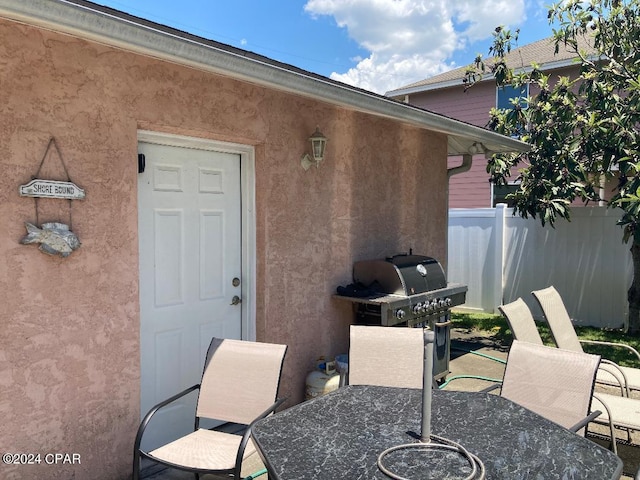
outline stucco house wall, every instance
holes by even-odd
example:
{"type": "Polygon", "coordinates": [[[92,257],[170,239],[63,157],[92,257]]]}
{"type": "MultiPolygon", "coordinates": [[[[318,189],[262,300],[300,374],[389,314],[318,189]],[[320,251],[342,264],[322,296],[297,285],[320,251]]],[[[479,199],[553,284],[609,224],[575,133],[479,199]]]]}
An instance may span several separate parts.
{"type": "MultiPolygon", "coordinates": [[[[352,261],[409,250],[445,260],[447,137],[441,134],[313,100],[12,21],[0,20],[0,146],[0,217],[4,226],[0,231],[0,324],[0,413],[3,419],[0,442],[6,453],[75,453],[81,455],[81,464],[1,465],[0,477],[8,479],[120,479],[129,477],[134,436],[139,420],[140,389],[137,206],[137,130],[149,130],[252,145],[256,156],[257,280],[256,339],[289,344],[280,391],[290,405],[303,399],[304,378],[318,356],[346,352],[352,307],[331,297],[337,285],[349,282],[352,261]],[[50,136],[56,137],[71,179],[87,191],[87,199],[72,202],[72,227],[83,245],[66,259],[44,255],[33,246],[20,245],[25,221],[36,222],[34,200],[18,196],[18,188],[35,174],[50,136]],[[319,169],[303,170],[299,161],[316,126],[329,138],[326,159],[319,169]]],[[[68,201],[40,199],[39,222],[69,219],[68,201]]],[[[66,180],[60,165],[49,159],[39,177],[66,180]]]]}

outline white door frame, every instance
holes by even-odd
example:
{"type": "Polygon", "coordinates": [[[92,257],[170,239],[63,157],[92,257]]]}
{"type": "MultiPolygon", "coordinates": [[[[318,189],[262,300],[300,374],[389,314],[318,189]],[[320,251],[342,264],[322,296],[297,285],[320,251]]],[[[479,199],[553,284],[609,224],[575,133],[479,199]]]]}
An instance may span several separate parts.
{"type": "Polygon", "coordinates": [[[240,156],[241,206],[241,236],[242,282],[241,289],[243,296],[241,306],[241,317],[242,339],[256,341],[256,229],[255,204],[255,150],[253,146],[172,134],[142,130],[138,130],[137,140],[140,142],[237,154],[240,156]]]}

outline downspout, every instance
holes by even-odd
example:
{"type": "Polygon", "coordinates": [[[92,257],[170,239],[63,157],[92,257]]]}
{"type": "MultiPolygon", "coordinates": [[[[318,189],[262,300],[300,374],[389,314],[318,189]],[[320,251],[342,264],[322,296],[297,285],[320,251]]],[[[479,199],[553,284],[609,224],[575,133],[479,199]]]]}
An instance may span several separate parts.
{"type": "Polygon", "coordinates": [[[446,193],[447,203],[446,201],[447,213],[449,209],[449,185],[451,177],[458,174],[464,173],[470,170],[472,165],[472,161],[473,155],[468,153],[462,155],[462,163],[458,166],[447,169],[447,184],[446,193]]]}
{"type": "MultiPolygon", "coordinates": [[[[462,154],[463,159],[462,164],[458,166],[450,168],[447,171],[448,181],[452,176],[469,171],[472,165],[472,154],[462,154]]],[[[448,193],[448,183],[447,184],[447,195],[448,193]]],[[[448,204],[448,199],[447,202],[448,204]]]]}

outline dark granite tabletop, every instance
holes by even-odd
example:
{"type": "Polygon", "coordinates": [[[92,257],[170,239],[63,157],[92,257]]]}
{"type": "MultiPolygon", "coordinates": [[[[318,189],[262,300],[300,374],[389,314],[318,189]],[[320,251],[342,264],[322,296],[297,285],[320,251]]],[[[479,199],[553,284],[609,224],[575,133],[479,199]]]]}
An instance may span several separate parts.
{"type": "MultiPolygon", "coordinates": [[[[347,386],[329,394],[300,404],[257,422],[252,429],[254,440],[273,480],[331,479],[388,479],[377,467],[377,457],[384,450],[392,446],[416,441],[414,435],[420,434],[421,412],[421,390],[368,386],[347,386]]],[[[486,393],[433,390],[431,433],[459,443],[485,463],[487,479],[517,480],[522,479],[602,480],[621,478],[622,461],[610,451],[506,399],[486,393]]],[[[385,458],[385,465],[406,478],[452,479],[466,476],[472,470],[456,452],[429,452],[413,449],[396,451],[385,458]]]]}

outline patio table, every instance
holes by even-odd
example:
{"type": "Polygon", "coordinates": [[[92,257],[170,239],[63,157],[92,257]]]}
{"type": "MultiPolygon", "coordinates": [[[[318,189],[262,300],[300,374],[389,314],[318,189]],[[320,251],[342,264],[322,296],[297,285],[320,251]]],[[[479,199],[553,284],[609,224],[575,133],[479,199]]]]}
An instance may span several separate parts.
{"type": "MultiPolygon", "coordinates": [[[[342,388],[323,396],[297,405],[259,421],[252,428],[253,439],[266,466],[271,480],[335,479],[388,479],[377,467],[377,456],[388,447],[415,442],[421,427],[421,390],[355,385],[342,388]]],[[[500,396],[486,393],[433,390],[431,433],[459,443],[485,463],[487,479],[619,479],[622,472],[622,461],[610,451],[500,396]]],[[[462,478],[471,472],[469,465],[455,452],[426,452],[416,449],[397,451],[385,458],[385,465],[405,478],[462,478]]]]}

